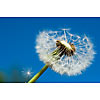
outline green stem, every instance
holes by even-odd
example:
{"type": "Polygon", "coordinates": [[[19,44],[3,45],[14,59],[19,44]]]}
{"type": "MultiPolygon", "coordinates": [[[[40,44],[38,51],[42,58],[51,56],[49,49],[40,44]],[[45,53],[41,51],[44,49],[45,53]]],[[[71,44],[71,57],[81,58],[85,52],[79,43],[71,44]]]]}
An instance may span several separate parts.
{"type": "Polygon", "coordinates": [[[40,72],[37,73],[32,79],[28,81],[28,83],[32,83],[36,81],[43,73],[48,67],[47,63],[40,71],[40,72]]]}
{"type": "MultiPolygon", "coordinates": [[[[28,83],[32,83],[36,81],[43,73],[48,67],[48,64],[47,64],[40,70],[41,71],[37,73],[32,79],[28,81],[28,83]]],[[[58,52],[60,52],[58,48],[56,50],[51,53],[52,57],[54,57],[60,53],[58,52]]],[[[58,57],[59,58],[54,58],[57,60],[60,58],[58,57]]]]}

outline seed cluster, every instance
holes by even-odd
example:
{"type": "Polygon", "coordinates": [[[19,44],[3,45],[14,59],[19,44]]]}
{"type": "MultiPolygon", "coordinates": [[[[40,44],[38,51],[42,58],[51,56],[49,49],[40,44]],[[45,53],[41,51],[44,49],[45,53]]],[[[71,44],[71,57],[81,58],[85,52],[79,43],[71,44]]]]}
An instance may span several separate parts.
{"type": "Polygon", "coordinates": [[[56,72],[62,74],[66,74],[70,76],[81,74],[85,69],[91,65],[94,58],[95,52],[93,46],[93,44],[90,39],[85,35],[83,35],[79,34],[82,36],[76,35],[78,34],[73,34],[68,31],[67,32],[67,28],[66,30],[56,31],[46,31],[40,32],[40,33],[37,38],[36,43],[36,50],[39,55],[41,61],[42,61],[47,64],[47,63],[52,66],[51,68],[56,72]]]}
{"type": "Polygon", "coordinates": [[[72,43],[70,41],[69,44],[71,47],[71,49],[70,49],[63,44],[62,43],[61,41],[57,40],[56,43],[57,48],[58,48],[61,53],[59,55],[60,57],[64,56],[62,55],[73,56],[75,51],[76,51],[74,44],[70,44],[72,43]]]}

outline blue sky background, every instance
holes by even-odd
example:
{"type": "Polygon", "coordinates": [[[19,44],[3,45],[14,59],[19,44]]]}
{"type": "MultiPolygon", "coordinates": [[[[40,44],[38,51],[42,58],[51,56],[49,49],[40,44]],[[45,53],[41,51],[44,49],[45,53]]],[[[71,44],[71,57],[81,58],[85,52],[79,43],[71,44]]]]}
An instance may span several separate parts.
{"type": "Polygon", "coordinates": [[[43,75],[36,81],[39,82],[72,82],[100,82],[100,47],[100,18],[0,18],[0,72],[4,73],[6,75],[6,79],[5,82],[13,82],[12,77],[14,73],[12,74],[12,70],[18,70],[19,76],[21,75],[23,69],[25,70],[29,69],[33,72],[32,76],[34,76],[44,65],[44,63],[40,61],[35,49],[36,42],[35,42],[37,34],[38,36],[39,31],[51,29],[49,30],[58,30],[62,28],[71,28],[71,33],[80,34],[85,34],[90,37],[94,45],[94,48],[97,54],[96,54],[92,65],[88,68],[82,74],[77,76],[73,76],[61,75],[55,72],[49,68],[45,71],[43,75]]]}

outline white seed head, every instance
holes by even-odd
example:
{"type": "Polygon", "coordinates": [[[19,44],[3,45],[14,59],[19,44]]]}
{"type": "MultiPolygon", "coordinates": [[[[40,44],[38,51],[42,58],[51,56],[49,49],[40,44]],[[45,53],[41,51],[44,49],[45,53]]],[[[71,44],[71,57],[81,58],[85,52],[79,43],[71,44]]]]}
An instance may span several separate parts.
{"type": "Polygon", "coordinates": [[[58,31],[46,31],[40,32],[36,40],[37,44],[36,45],[36,50],[39,55],[41,61],[45,62],[43,63],[48,63],[48,64],[53,66],[51,68],[55,71],[61,74],[66,74],[70,76],[80,74],[82,74],[80,73],[84,70],[92,63],[94,56],[95,53],[93,49],[93,45],[89,38],[86,36],[80,36],[69,33],[70,32],[66,30],[68,29],[64,30],[58,31]],[[59,55],[57,55],[53,56],[52,53],[54,51],[57,49],[56,42],[57,40],[62,41],[60,42],[68,48],[71,49],[71,45],[70,47],[69,42],[73,43],[75,47],[76,51],[75,49],[75,52],[73,56],[62,55],[60,59],[58,59],[59,57],[59,55]]]}

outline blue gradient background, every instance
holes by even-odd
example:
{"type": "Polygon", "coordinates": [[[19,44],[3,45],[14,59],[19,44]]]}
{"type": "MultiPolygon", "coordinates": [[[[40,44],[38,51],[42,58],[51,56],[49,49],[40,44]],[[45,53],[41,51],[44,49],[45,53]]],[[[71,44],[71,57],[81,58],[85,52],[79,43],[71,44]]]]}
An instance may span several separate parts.
{"type": "MultiPolygon", "coordinates": [[[[61,75],[55,72],[49,68],[45,71],[43,75],[36,81],[39,82],[66,82],[64,83],[71,82],[100,82],[100,47],[100,18],[0,18],[0,70],[6,74],[9,77],[11,77],[11,73],[12,65],[15,64],[19,65],[20,73],[23,69],[28,69],[32,68],[33,73],[33,77],[44,65],[43,62],[40,61],[35,49],[36,42],[35,42],[37,34],[38,36],[39,31],[51,29],[52,30],[57,30],[63,28],[71,28],[71,33],[76,33],[84,34],[84,33],[90,37],[94,45],[94,48],[97,54],[96,54],[92,65],[88,68],[80,75],[76,76],[72,76],[70,77],[66,75],[61,75]]],[[[8,78],[9,79],[5,82],[13,82],[8,78]]]]}

